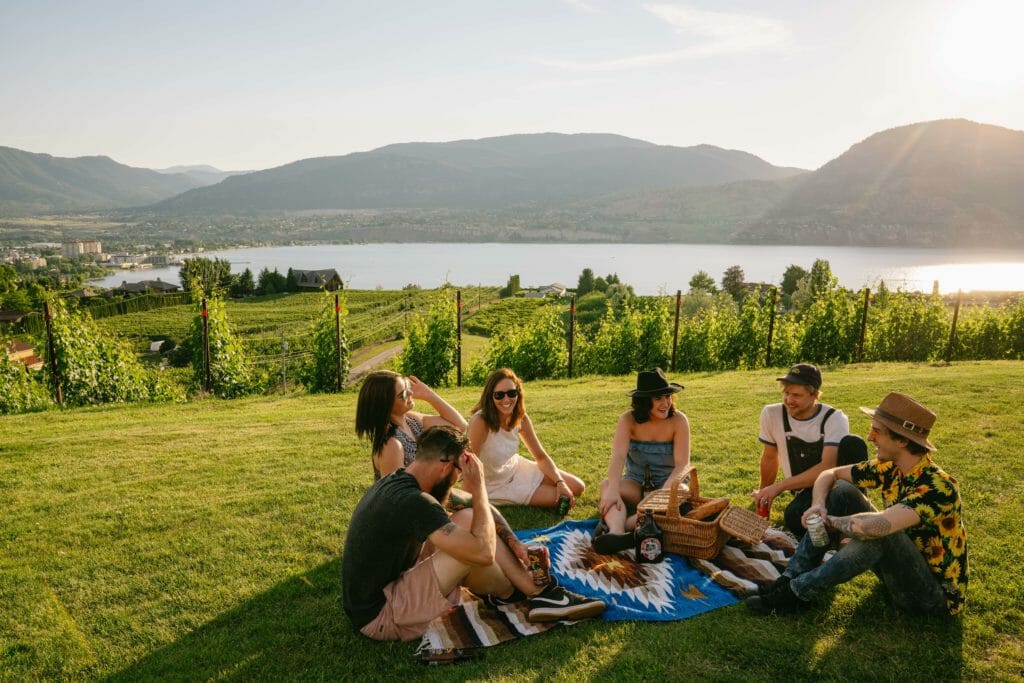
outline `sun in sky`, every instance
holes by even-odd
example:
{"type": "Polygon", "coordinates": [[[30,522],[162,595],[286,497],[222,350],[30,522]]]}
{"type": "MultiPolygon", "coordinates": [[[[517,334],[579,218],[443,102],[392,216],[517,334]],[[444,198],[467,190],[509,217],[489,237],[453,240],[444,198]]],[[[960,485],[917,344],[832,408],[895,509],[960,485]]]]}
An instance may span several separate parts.
{"type": "Polygon", "coordinates": [[[1019,0],[964,0],[949,4],[949,10],[939,18],[934,35],[933,58],[938,77],[954,92],[965,96],[1005,95],[1024,86],[1024,55],[1021,48],[1020,30],[1024,23],[1024,3],[1019,0]]]}

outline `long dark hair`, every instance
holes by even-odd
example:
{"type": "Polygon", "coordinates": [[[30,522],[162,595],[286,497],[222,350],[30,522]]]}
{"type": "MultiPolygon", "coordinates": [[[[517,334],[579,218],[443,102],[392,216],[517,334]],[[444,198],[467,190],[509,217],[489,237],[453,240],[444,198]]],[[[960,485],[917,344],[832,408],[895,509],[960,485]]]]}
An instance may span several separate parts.
{"type": "MultiPolygon", "coordinates": [[[[632,412],[634,420],[638,425],[647,422],[650,418],[650,413],[653,406],[653,396],[632,396],[632,412]]],[[[675,413],[675,407],[673,402],[670,406],[667,417],[672,417],[675,413]]],[[[672,395],[671,393],[666,395],[672,395]]]]}
{"type": "Polygon", "coordinates": [[[390,418],[396,395],[395,384],[402,376],[390,370],[381,370],[370,373],[363,382],[358,397],[355,421],[355,431],[359,437],[369,438],[372,444],[372,452],[375,454],[381,451],[388,439],[394,435],[396,428],[390,418]]]}
{"type": "Polygon", "coordinates": [[[487,379],[480,399],[471,412],[480,411],[484,421],[492,432],[496,432],[503,427],[511,430],[516,428],[521,424],[525,411],[524,395],[522,381],[512,369],[502,368],[492,372],[487,379]],[[502,425],[502,415],[498,410],[492,397],[494,391],[497,384],[504,379],[509,379],[513,381],[518,392],[518,397],[507,425],[502,425]]]}

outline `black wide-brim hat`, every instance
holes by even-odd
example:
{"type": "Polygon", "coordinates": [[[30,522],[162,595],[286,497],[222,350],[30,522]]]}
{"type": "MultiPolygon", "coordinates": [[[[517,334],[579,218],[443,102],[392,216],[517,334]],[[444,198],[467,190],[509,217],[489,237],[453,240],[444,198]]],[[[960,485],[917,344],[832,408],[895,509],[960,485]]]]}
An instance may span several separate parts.
{"type": "Polygon", "coordinates": [[[661,368],[657,368],[647,371],[639,371],[637,378],[637,388],[627,394],[634,397],[654,396],[668,394],[673,394],[683,390],[683,386],[677,383],[669,382],[661,368]]]}

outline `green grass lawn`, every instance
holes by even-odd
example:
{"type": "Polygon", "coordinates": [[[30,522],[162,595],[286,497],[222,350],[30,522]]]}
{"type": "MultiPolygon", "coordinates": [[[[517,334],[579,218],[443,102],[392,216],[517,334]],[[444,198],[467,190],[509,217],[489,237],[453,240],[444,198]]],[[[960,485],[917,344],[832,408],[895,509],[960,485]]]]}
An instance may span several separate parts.
{"type": "MultiPolygon", "coordinates": [[[[345,530],[354,505],[372,479],[367,446],[353,437],[354,390],[335,396],[288,395],[170,405],[115,406],[0,417],[0,679],[383,680],[423,677],[433,680],[769,680],[1019,680],[1024,663],[1024,542],[1024,434],[1024,362],[978,362],[947,367],[904,364],[850,366],[825,373],[824,399],[846,410],[856,433],[867,433],[868,419],[856,406],[873,406],[891,389],[906,391],[936,411],[936,460],[961,481],[972,569],[966,614],[954,623],[909,618],[888,606],[874,576],[863,576],[840,588],[827,606],[794,617],[754,617],[740,604],[674,623],[584,623],[490,649],[482,661],[427,669],[413,660],[413,644],[375,644],[354,632],[340,606],[339,565],[345,530]]],[[[686,385],[677,402],[692,420],[694,460],[705,496],[729,495],[740,505],[757,481],[757,423],[761,404],[778,399],[774,370],[672,376],[686,385]]],[[[572,517],[596,516],[597,484],[606,468],[616,416],[626,408],[633,377],[535,381],[527,386],[527,405],[543,442],[560,465],[582,476],[589,486],[572,517]]],[[[550,513],[512,507],[506,514],[516,528],[549,526],[558,520],[550,513]]],[[[468,411],[480,388],[468,387],[442,392],[455,406],[468,411]]]]}

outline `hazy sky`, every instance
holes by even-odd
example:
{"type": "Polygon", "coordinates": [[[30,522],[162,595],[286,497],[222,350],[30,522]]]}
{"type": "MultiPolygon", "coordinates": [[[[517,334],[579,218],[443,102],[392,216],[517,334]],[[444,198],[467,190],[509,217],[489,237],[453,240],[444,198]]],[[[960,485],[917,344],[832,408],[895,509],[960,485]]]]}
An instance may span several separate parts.
{"type": "Polygon", "coordinates": [[[774,164],[816,168],[876,131],[918,121],[957,116],[1024,130],[1024,0],[918,0],[638,2],[624,0],[309,1],[1,0],[0,11],[0,145],[61,156],[106,155],[129,165],[155,168],[206,162],[224,170],[263,169],[307,157],[345,154],[403,141],[440,141],[529,132],[611,132],[678,147],[704,143],[751,152],[774,164]]]}

